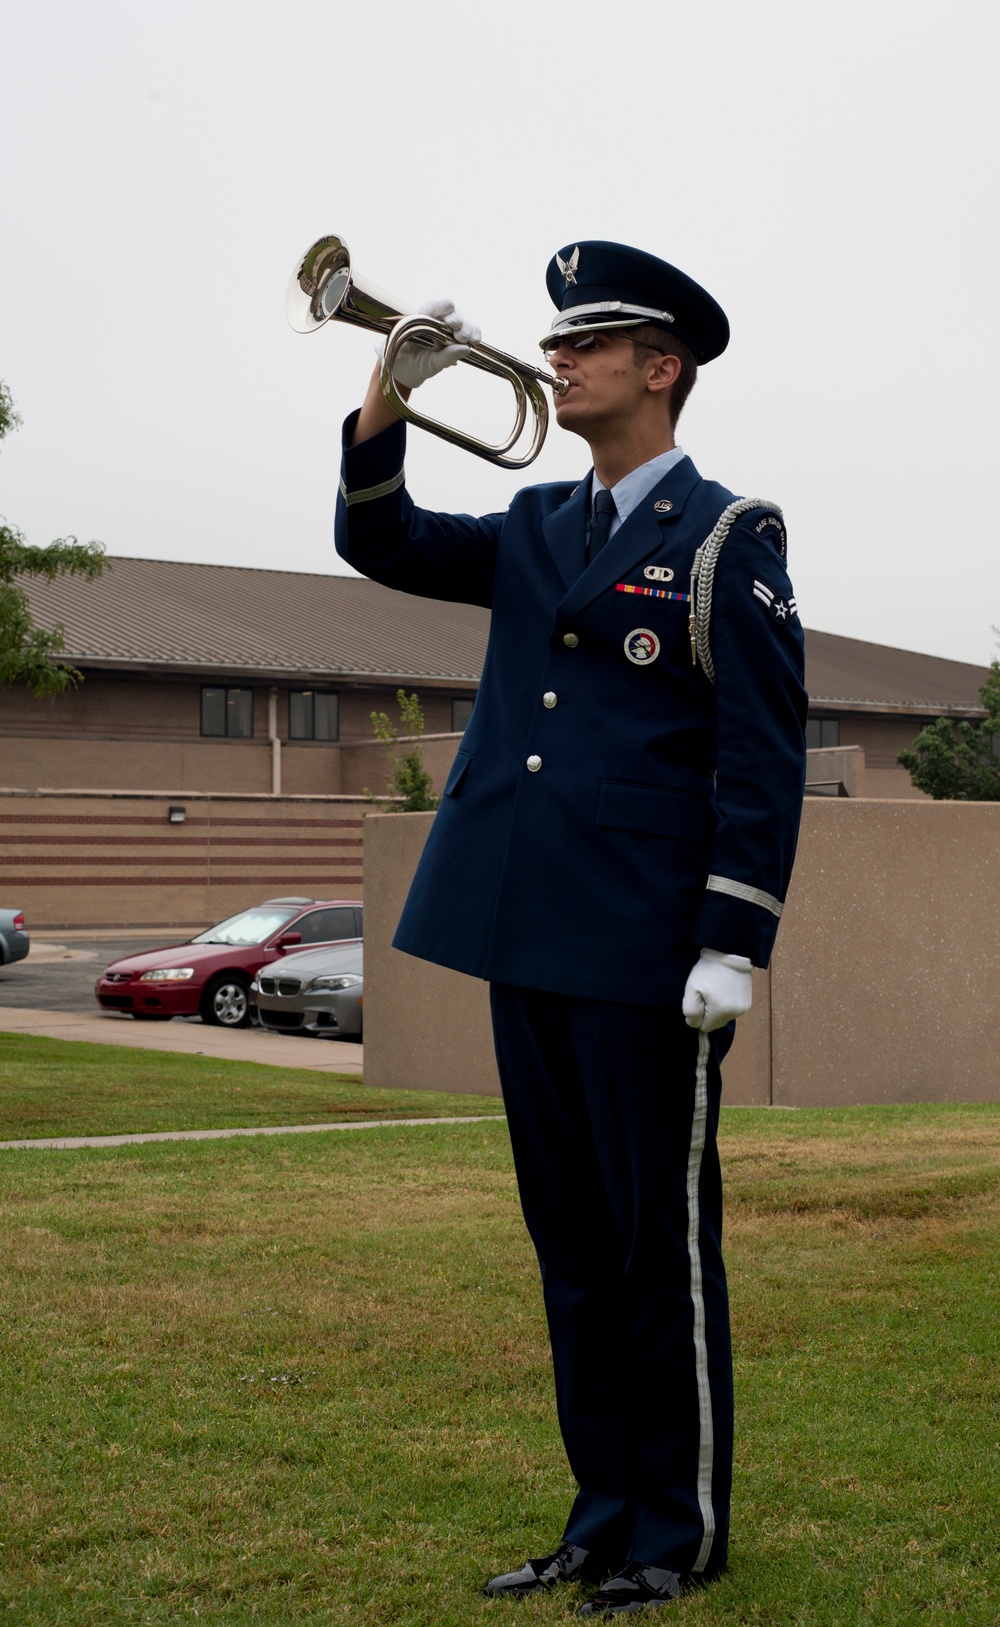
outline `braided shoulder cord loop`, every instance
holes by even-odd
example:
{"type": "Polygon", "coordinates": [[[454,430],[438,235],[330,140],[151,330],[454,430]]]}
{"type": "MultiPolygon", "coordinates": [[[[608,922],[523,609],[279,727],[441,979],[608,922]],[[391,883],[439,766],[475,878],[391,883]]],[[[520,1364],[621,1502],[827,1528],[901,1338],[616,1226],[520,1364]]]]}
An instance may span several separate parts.
{"type": "Polygon", "coordinates": [[[693,666],[699,663],[709,681],[715,685],[715,671],[710,645],[712,598],[715,570],[720,552],[733,524],[741,515],[754,510],[766,510],[783,519],[782,511],[778,505],[768,500],[744,498],[735,501],[724,510],[712,531],[695,553],[691,572],[689,625],[693,666]]]}

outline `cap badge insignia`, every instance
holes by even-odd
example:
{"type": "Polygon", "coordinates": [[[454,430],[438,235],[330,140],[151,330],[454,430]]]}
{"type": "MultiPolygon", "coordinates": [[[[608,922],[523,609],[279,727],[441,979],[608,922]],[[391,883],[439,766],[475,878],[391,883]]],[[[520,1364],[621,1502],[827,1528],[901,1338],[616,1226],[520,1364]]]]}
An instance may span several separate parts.
{"type": "Polygon", "coordinates": [[[656,501],[653,506],[654,512],[661,513],[665,513],[671,511],[673,505],[671,501],[662,499],[656,501]]]}
{"type": "Polygon", "coordinates": [[[564,261],[558,253],[555,256],[558,268],[568,286],[576,285],[576,274],[579,266],[580,256],[580,248],[577,244],[568,261],[564,261]]]}
{"type": "Polygon", "coordinates": [[[668,582],[674,579],[674,569],[664,566],[650,565],[644,568],[644,576],[649,580],[663,582],[668,582]]]}
{"type": "Polygon", "coordinates": [[[658,657],[661,647],[660,638],[649,628],[637,628],[628,633],[624,642],[624,650],[629,661],[639,666],[648,665],[658,657]]]}

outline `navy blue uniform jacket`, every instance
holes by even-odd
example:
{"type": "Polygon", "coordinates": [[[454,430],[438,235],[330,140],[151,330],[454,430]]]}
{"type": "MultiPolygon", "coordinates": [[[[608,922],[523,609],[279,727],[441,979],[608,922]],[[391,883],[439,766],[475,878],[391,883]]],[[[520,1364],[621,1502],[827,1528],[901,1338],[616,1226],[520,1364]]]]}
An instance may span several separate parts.
{"type": "Polygon", "coordinates": [[[637,506],[596,559],[584,567],[589,479],[522,489],[505,514],[451,515],[416,509],[403,484],[404,425],[350,447],[356,414],[347,423],[335,536],[339,553],[363,573],[393,588],[428,597],[491,607],[491,629],[481,686],[394,939],[401,950],[493,982],[603,1000],[676,1005],[701,945],[768,963],[792,865],[803,796],[805,696],[802,633],[785,567],[783,529],[763,508],[738,519],[722,550],[715,579],[711,640],[717,687],[692,662],[686,597],[656,597],[642,589],[687,596],[693,555],[733,496],[700,476],[686,456],[637,506]],[[645,576],[650,564],[673,570],[668,583],[645,576]],[[642,628],[654,636],[643,643],[630,637],[642,628]]]}

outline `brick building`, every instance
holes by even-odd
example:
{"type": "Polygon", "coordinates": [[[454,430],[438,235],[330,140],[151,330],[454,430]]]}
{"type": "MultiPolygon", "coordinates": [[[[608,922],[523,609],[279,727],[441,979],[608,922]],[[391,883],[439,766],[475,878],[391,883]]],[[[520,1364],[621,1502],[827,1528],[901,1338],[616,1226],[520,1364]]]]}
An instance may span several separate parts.
{"type": "MultiPolygon", "coordinates": [[[[170,923],[201,926],[272,892],[361,897],[361,821],[370,804],[364,792],[385,790],[386,761],[372,734],[373,709],[395,716],[398,687],[419,694],[425,718],[425,761],[440,788],[472,708],[487,643],[489,613],[485,609],[408,596],[357,577],[117,558],[99,581],[31,582],[31,611],[39,624],[64,628],[66,656],[86,680],[58,697],[37,699],[23,690],[0,691],[0,897],[28,910],[35,925],[170,923]]],[[[818,632],[806,634],[813,780],[874,797],[919,797],[895,757],[936,716],[981,719],[978,693],[987,669],[818,632]]]]}
{"type": "MultiPolygon", "coordinates": [[[[0,692],[0,787],[328,795],[359,793],[371,758],[356,748],[372,740],[371,711],[394,710],[395,691],[402,685],[421,696],[428,736],[461,734],[471,710],[486,648],[490,613],[480,608],[416,598],[356,577],[116,558],[103,578],[91,584],[73,579],[31,583],[32,613],[40,624],[65,628],[66,657],[84,673],[86,682],[58,697],[39,700],[19,690],[0,692]]],[[[895,757],[934,717],[982,718],[978,693],[987,669],[820,632],[807,633],[807,684],[810,694],[810,746],[864,748],[868,795],[915,795],[895,757]]]]}
{"type": "Polygon", "coordinates": [[[372,739],[371,711],[394,711],[398,687],[420,694],[428,735],[462,732],[471,710],[485,647],[489,616],[484,610],[414,599],[360,578],[117,558],[99,581],[32,582],[31,611],[39,624],[63,626],[67,659],[84,674],[85,682],[56,697],[38,700],[23,690],[0,692],[0,785],[7,787],[332,795],[362,791],[351,747],[372,739]]]}

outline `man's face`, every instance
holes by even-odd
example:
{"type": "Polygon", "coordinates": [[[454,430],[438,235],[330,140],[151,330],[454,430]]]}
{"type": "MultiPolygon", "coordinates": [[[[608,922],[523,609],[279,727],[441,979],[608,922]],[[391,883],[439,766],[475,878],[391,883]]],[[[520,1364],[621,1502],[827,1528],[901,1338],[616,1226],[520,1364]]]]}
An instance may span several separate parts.
{"type": "MultiPolygon", "coordinates": [[[[546,350],[546,357],[553,371],[568,383],[566,394],[554,397],[556,421],[561,427],[587,437],[633,417],[648,394],[645,365],[637,365],[649,352],[637,351],[630,339],[612,329],[568,336],[555,347],[546,350]]],[[[649,357],[654,366],[658,358],[649,357]]]]}

